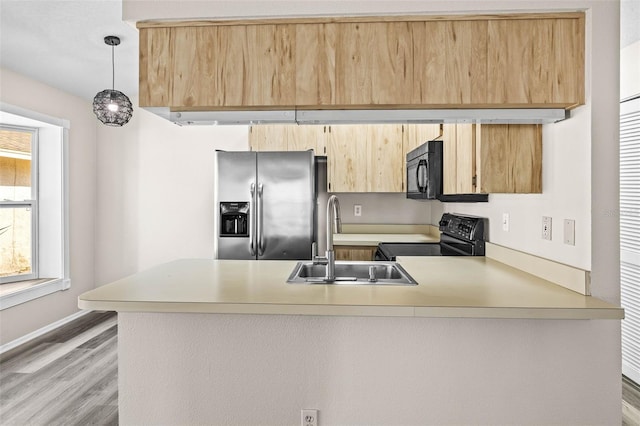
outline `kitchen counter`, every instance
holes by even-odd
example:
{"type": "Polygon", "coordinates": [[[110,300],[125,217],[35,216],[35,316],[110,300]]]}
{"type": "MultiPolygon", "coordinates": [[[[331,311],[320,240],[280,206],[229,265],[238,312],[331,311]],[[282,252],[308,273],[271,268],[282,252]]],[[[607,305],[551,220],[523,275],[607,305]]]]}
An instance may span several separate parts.
{"type": "Polygon", "coordinates": [[[582,295],[489,258],[481,257],[404,257],[399,262],[419,284],[414,286],[350,285],[321,285],[287,284],[286,280],[294,267],[296,261],[256,261],[189,259],[175,261],[155,267],[85,293],[79,297],[79,307],[84,309],[111,310],[122,312],[166,312],[258,314],[422,317],[463,318],[591,319],[622,319],[624,314],[621,308],[592,297],[582,295]]]}
{"type": "Polygon", "coordinates": [[[250,261],[187,259],[166,263],[80,295],[80,308],[118,311],[118,387],[120,424],[225,424],[230,422],[249,425],[270,424],[299,424],[301,408],[317,408],[323,424],[519,424],[526,418],[526,424],[613,424],[619,413],[619,352],[614,340],[619,334],[623,309],[592,297],[582,295],[489,258],[430,257],[424,258],[401,258],[400,264],[420,283],[416,286],[299,285],[284,282],[296,263],[292,261],[250,261]]]}
{"type": "Polygon", "coordinates": [[[377,234],[373,233],[363,234],[350,234],[343,233],[339,234],[334,234],[334,245],[341,246],[376,246],[382,242],[438,242],[440,238],[431,235],[421,234],[377,234]]]}
{"type": "Polygon", "coordinates": [[[440,237],[438,227],[431,225],[371,224],[343,224],[342,229],[342,233],[334,234],[334,244],[340,246],[376,246],[382,242],[438,242],[440,237]]]}

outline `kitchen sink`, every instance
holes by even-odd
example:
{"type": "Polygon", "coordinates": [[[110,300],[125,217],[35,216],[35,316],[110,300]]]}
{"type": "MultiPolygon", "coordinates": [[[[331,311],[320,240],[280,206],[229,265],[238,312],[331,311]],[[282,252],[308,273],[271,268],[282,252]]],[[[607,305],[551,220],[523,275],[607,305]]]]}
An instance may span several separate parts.
{"type": "Polygon", "coordinates": [[[357,261],[335,261],[335,279],[331,280],[325,279],[326,273],[326,266],[309,261],[304,262],[298,262],[287,281],[288,283],[301,284],[347,284],[370,285],[417,285],[417,283],[397,262],[383,262],[377,261],[373,262],[357,261]]]}

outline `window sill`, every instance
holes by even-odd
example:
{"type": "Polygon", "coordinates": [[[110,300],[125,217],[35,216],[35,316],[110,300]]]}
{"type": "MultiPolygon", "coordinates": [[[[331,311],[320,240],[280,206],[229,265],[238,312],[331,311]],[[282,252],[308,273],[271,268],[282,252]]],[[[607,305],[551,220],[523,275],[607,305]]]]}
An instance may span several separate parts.
{"type": "Polygon", "coordinates": [[[2,285],[0,289],[0,311],[47,295],[59,291],[70,289],[70,280],[58,278],[57,279],[39,280],[32,280],[28,281],[2,285]]]}

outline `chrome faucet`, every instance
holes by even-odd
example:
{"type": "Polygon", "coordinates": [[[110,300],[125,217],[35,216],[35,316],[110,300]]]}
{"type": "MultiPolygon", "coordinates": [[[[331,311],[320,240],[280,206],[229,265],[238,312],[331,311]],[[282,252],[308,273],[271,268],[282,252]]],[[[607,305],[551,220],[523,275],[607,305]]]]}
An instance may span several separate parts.
{"type": "Polygon", "coordinates": [[[326,271],[324,280],[328,282],[335,280],[335,256],[333,240],[333,232],[340,233],[341,231],[340,207],[338,198],[334,195],[329,197],[327,204],[326,223],[327,243],[325,257],[318,257],[314,258],[314,264],[319,264],[326,265],[326,271]]]}

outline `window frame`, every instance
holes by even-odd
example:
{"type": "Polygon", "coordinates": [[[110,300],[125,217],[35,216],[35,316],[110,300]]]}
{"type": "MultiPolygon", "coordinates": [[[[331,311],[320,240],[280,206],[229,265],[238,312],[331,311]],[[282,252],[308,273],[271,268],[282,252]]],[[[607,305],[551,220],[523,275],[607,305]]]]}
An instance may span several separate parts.
{"type": "Polygon", "coordinates": [[[39,242],[38,235],[39,213],[38,204],[39,194],[38,190],[39,174],[39,162],[38,149],[39,141],[37,128],[18,126],[0,123],[0,130],[15,131],[29,133],[31,134],[31,190],[30,199],[24,200],[0,200],[0,208],[10,208],[25,207],[30,209],[31,213],[31,273],[27,274],[17,274],[4,277],[0,277],[0,285],[5,284],[38,279],[39,275],[38,267],[39,263],[39,242]]]}
{"type": "MultiPolygon", "coordinates": [[[[0,101],[0,122],[13,126],[21,126],[39,129],[40,183],[39,187],[40,197],[38,208],[39,212],[39,254],[38,265],[40,277],[48,277],[35,281],[26,281],[0,286],[0,311],[11,308],[54,293],[67,290],[71,288],[69,199],[70,195],[69,184],[69,146],[71,122],[67,119],[56,117],[0,101]],[[49,159],[55,162],[53,168],[42,166],[49,165],[49,159]],[[1,289],[15,287],[7,292],[1,289]],[[48,247],[42,247],[44,242],[48,247]]],[[[16,341],[0,346],[0,353],[15,347],[16,341]]]]}

